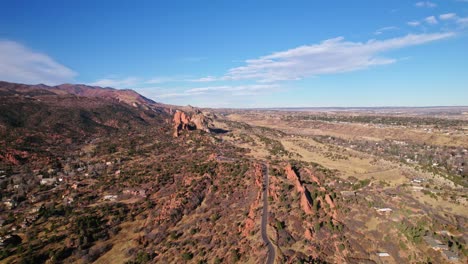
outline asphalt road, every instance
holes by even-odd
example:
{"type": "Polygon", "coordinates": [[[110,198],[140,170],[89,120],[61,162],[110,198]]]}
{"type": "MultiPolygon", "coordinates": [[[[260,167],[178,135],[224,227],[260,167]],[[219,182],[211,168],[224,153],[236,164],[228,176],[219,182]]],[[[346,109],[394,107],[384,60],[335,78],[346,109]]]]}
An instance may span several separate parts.
{"type": "Polygon", "coordinates": [[[265,164],[262,165],[264,166],[263,170],[264,176],[263,174],[264,179],[263,192],[263,208],[261,226],[261,233],[263,241],[267,244],[268,249],[267,264],[273,264],[275,259],[275,249],[269,238],[267,234],[268,214],[268,188],[269,184],[268,173],[268,166],[265,164]]]}

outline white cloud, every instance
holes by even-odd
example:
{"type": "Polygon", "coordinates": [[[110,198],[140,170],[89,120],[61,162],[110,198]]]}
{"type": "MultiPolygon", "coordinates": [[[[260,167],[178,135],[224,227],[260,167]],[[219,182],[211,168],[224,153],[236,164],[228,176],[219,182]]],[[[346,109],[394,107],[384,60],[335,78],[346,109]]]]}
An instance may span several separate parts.
{"type": "Polygon", "coordinates": [[[437,18],[436,20],[435,16],[428,16],[430,17],[426,17],[424,20],[425,22],[429,24],[434,25],[438,23],[437,18]]]}
{"type": "Polygon", "coordinates": [[[129,77],[121,79],[107,78],[101,79],[89,84],[89,85],[96,86],[107,87],[120,88],[124,88],[135,85],[139,83],[139,79],[134,77],[129,77]]]}
{"type": "MultiPolygon", "coordinates": [[[[448,13],[444,14],[441,14],[439,17],[440,20],[444,20],[453,21],[458,25],[463,28],[467,27],[468,25],[468,17],[460,17],[458,16],[454,13],[448,13]]],[[[468,0],[467,1],[468,3],[468,0]]]]}
{"type": "Polygon", "coordinates": [[[154,95],[157,98],[189,97],[203,95],[225,94],[229,94],[230,96],[253,95],[257,94],[263,91],[271,91],[280,87],[276,84],[251,84],[247,85],[232,85],[212,86],[192,88],[182,91],[165,91],[160,91],[154,95]]]}
{"type": "Polygon", "coordinates": [[[379,29],[378,29],[373,33],[376,35],[380,35],[387,31],[391,31],[399,29],[397,28],[399,27],[390,26],[388,27],[383,27],[379,29]]]}
{"type": "Polygon", "coordinates": [[[72,81],[77,74],[77,73],[65,66],[57,62],[46,54],[33,51],[26,47],[16,42],[7,40],[0,40],[0,80],[20,83],[35,84],[42,83],[50,85],[54,85],[72,81]]]}
{"type": "Polygon", "coordinates": [[[418,21],[411,21],[407,23],[409,26],[419,26],[421,23],[418,21]]]}
{"type": "Polygon", "coordinates": [[[222,79],[227,80],[241,80],[252,79],[261,82],[270,82],[288,80],[295,80],[313,76],[346,72],[369,68],[373,66],[389,64],[396,62],[396,59],[379,57],[379,55],[384,52],[405,47],[419,45],[426,43],[451,37],[456,33],[449,32],[447,33],[421,34],[412,34],[402,37],[383,40],[370,40],[366,42],[355,42],[345,41],[342,37],[326,40],[318,44],[302,46],[288,50],[267,55],[256,59],[246,60],[246,65],[230,69],[222,79]]]}
{"type": "Polygon", "coordinates": [[[456,19],[456,23],[461,27],[463,28],[468,27],[468,17],[463,17],[465,18],[458,18],[456,19]]]}
{"type": "Polygon", "coordinates": [[[433,8],[437,6],[438,5],[434,3],[429,1],[420,1],[414,4],[416,5],[414,6],[418,7],[422,7],[433,8]]]}
{"type": "Polygon", "coordinates": [[[449,20],[456,19],[457,17],[455,13],[445,13],[447,14],[443,14],[439,15],[439,19],[442,20],[449,20]]]}
{"type": "Polygon", "coordinates": [[[213,76],[206,76],[208,77],[204,77],[196,79],[190,80],[193,82],[209,82],[218,81],[219,79],[213,76]]]}

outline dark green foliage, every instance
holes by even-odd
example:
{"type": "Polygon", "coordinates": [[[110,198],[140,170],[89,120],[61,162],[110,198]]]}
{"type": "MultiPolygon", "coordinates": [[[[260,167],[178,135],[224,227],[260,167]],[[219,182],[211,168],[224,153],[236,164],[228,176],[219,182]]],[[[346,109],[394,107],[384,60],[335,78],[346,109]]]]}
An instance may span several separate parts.
{"type": "Polygon", "coordinates": [[[278,231],[280,231],[284,229],[285,227],[285,226],[284,222],[276,220],[276,227],[278,231]]]}
{"type": "Polygon", "coordinates": [[[193,253],[189,252],[185,252],[182,254],[182,258],[185,260],[191,260],[193,257],[193,253]]]}

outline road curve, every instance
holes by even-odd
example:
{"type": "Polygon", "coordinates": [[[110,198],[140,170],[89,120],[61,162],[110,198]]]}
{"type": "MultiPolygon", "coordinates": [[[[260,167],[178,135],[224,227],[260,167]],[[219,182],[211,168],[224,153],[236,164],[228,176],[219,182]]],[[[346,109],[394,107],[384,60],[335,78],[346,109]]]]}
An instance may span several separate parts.
{"type": "Polygon", "coordinates": [[[261,233],[263,241],[267,244],[268,250],[268,254],[266,263],[269,264],[274,264],[275,256],[275,249],[267,234],[268,214],[268,188],[269,184],[268,167],[266,164],[263,164],[263,174],[264,179],[263,192],[263,207],[261,225],[261,233]]]}

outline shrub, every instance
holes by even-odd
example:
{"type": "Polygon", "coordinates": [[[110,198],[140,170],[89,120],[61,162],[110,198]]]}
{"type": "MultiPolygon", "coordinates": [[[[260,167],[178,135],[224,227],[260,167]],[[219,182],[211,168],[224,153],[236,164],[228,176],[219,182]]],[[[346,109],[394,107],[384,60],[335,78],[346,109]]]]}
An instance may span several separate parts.
{"type": "Polygon", "coordinates": [[[193,257],[193,253],[189,252],[185,252],[182,254],[182,258],[185,260],[191,260],[193,257]]]}

